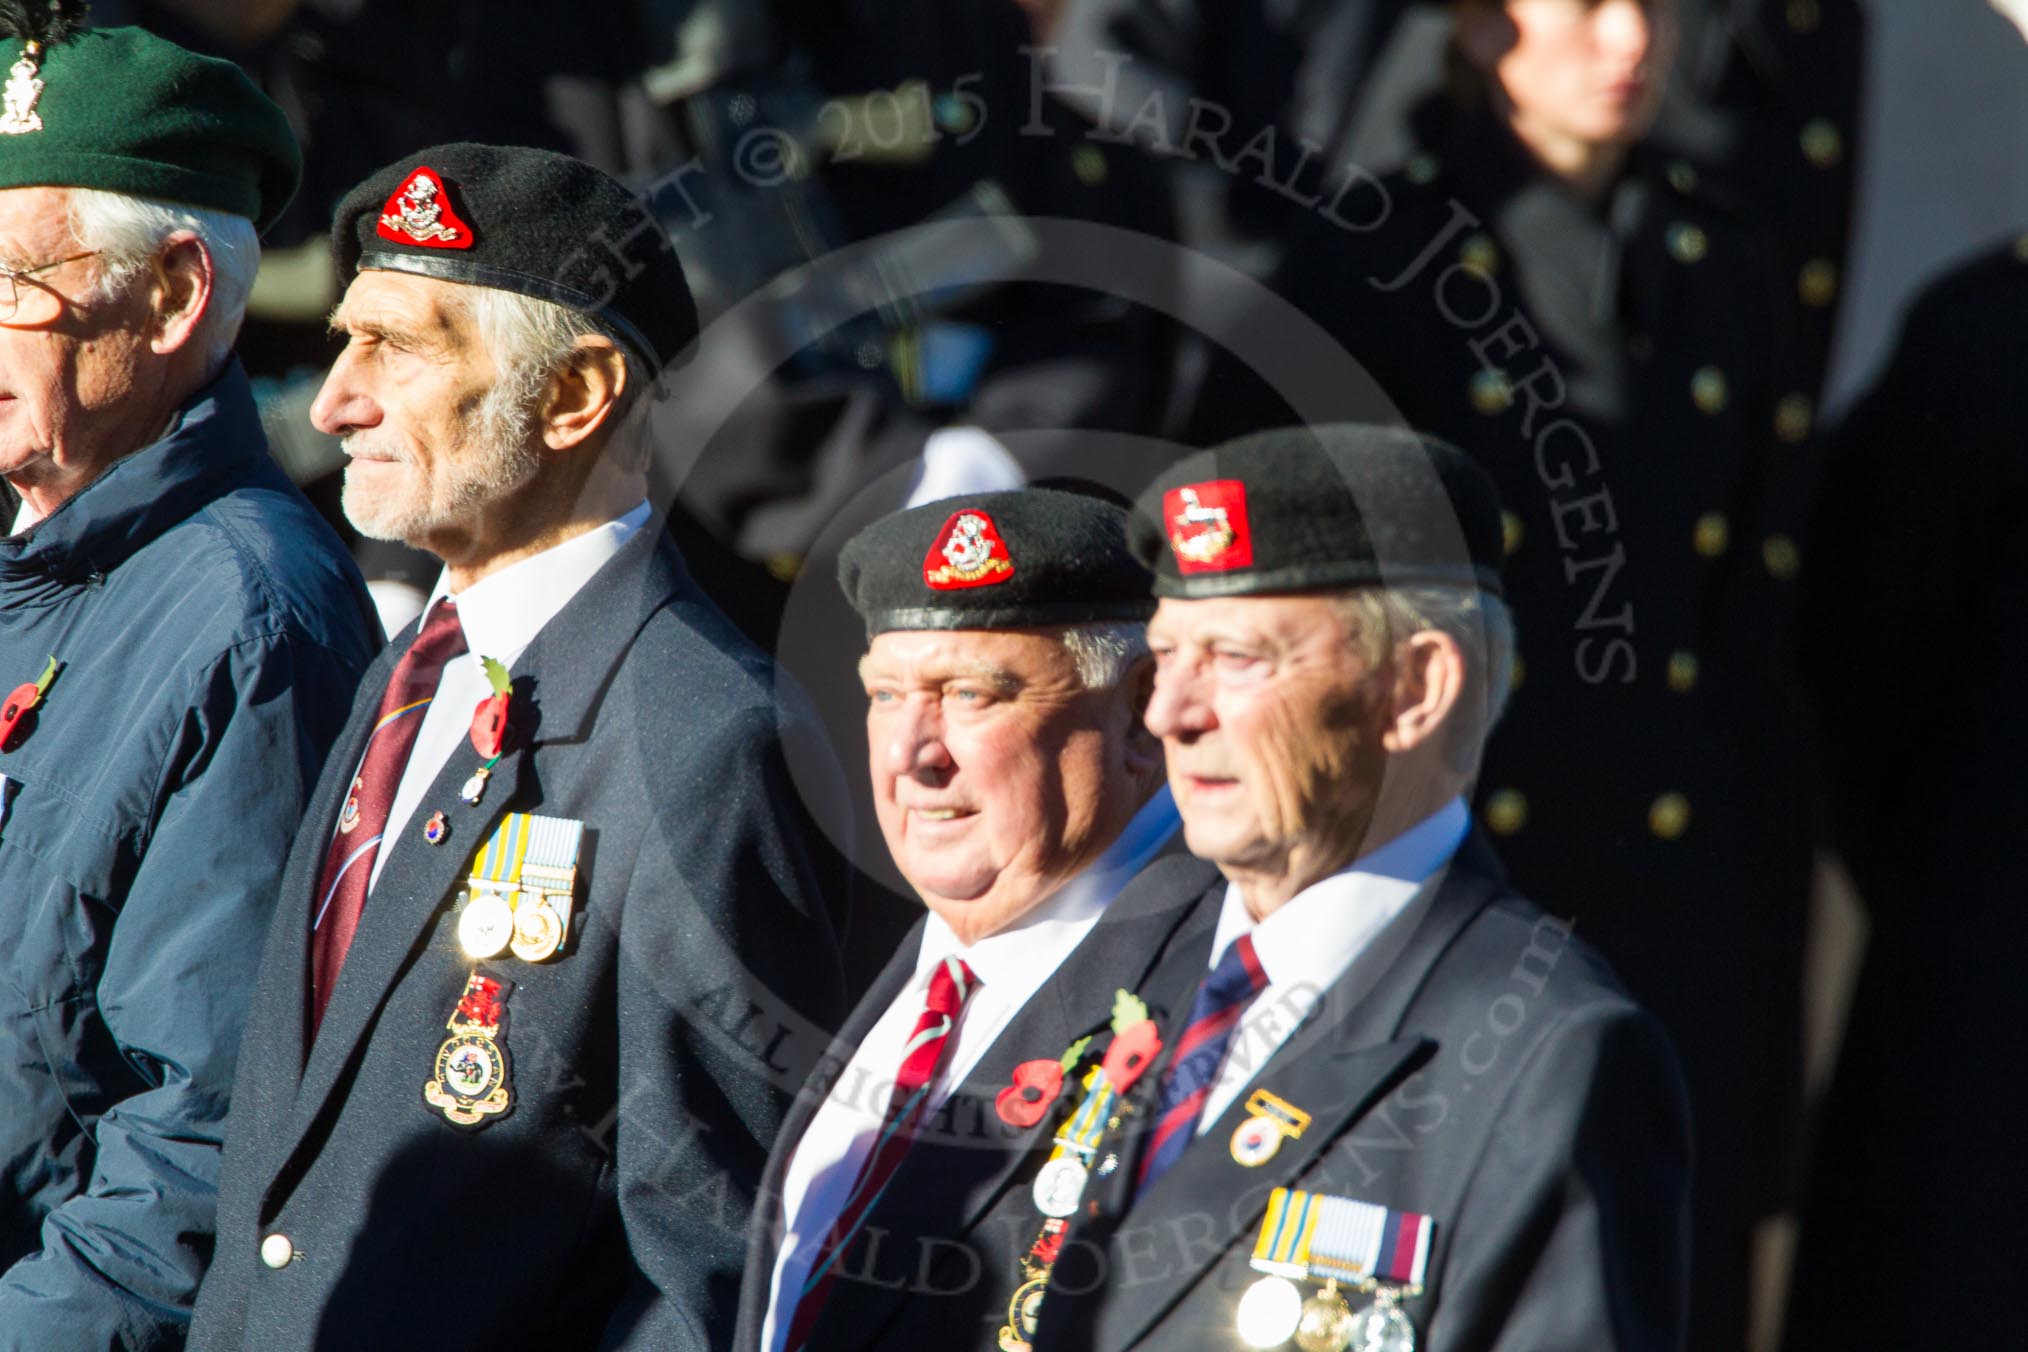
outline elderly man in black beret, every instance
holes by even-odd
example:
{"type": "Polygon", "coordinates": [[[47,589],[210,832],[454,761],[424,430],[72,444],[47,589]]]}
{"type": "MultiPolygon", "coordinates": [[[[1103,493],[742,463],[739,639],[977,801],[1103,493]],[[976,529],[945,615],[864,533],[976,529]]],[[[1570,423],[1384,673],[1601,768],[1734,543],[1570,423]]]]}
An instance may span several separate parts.
{"type": "Polygon", "coordinates": [[[1167,1053],[1099,1148],[1113,1168],[1089,1192],[1043,1301],[1037,1349],[1413,1349],[1675,1348],[1681,1339],[1687,1137],[1681,1080],[1665,1035],[1563,923],[1510,890],[1462,799],[1507,684],[1513,628],[1499,596],[1500,509],[1485,475],[1454,449],[1403,431],[1340,424],[1259,434],[1182,461],[1144,495],[1133,541],[1162,598],[1148,632],[1158,671],[1146,721],[1161,738],[1188,847],[1221,871],[1147,989],[1182,1012],[1162,1030],[1167,1053]]]}
{"type": "Polygon", "coordinates": [[[92,1352],[180,1347],[211,1242],[224,1122],[248,995],[286,851],[315,778],[380,637],[361,582],[336,537],[270,461],[245,374],[231,354],[260,254],[257,236],[293,193],[300,159],[283,114],[236,70],[134,28],[76,29],[71,8],[43,2],[0,13],[0,191],[0,644],[0,862],[0,1352],[92,1352]]]}
{"type": "Polygon", "coordinates": [[[1032,1334],[1031,1301],[1093,1161],[1088,1147],[1111,1091],[1131,1082],[1129,1028],[1154,1029],[1132,997],[1212,871],[1189,858],[1158,859],[1177,827],[1154,739],[1139,725],[1150,673],[1141,625],[1151,607],[1147,574],[1127,550],[1125,506],[1077,491],[1040,487],[932,502],[880,520],[849,541],[839,560],[842,585],[869,632],[859,674],[867,692],[868,756],[884,841],[927,911],[852,1016],[794,1108],[771,1157],[749,1252],[737,1347],[744,1351],[1014,1347],[1032,1334]]]}
{"type": "Polygon", "coordinates": [[[407,156],[361,184],[339,207],[333,241],[346,291],[331,323],[346,342],[312,410],[350,455],[343,506],[362,532],[427,549],[445,563],[430,604],[369,671],[294,844],[257,985],[228,1146],[216,1260],[199,1299],[192,1344],[204,1349],[722,1347],[730,1336],[750,1198],[796,1078],[844,1009],[836,930],[845,885],[799,828],[802,793],[836,785],[835,764],[789,753],[808,725],[777,696],[773,669],[697,591],[645,497],[651,384],[697,336],[681,264],[638,200],[615,181],[568,157],[529,149],[451,143],[407,156]]]}

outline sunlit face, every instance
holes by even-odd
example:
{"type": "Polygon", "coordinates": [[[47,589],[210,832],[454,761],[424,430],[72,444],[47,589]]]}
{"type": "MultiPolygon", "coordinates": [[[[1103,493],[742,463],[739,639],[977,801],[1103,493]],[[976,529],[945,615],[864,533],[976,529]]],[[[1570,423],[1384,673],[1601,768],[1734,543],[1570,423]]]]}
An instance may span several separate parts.
{"type": "Polygon", "coordinates": [[[1087,691],[1062,640],[1045,632],[961,631],[890,631],[875,637],[859,667],[868,698],[867,731],[876,812],[887,847],[904,877],[966,942],[1002,930],[1091,863],[1119,835],[1138,805],[1126,753],[1135,713],[1128,687],[1087,691]]]}
{"type": "MultiPolygon", "coordinates": [[[[103,260],[93,255],[44,270],[18,284],[64,298],[52,317],[35,327],[0,326],[0,473],[20,483],[62,484],[74,491],[114,460],[147,444],[163,429],[142,424],[157,415],[146,387],[148,367],[163,359],[150,349],[151,303],[146,285],[134,284],[104,302],[88,300],[103,260]]],[[[69,190],[60,188],[32,187],[0,190],[0,264],[22,271],[81,253],[82,247],[69,226],[69,190]]]]}
{"type": "Polygon", "coordinates": [[[311,409],[312,423],[339,438],[349,458],[341,503],[351,523],[368,537],[401,541],[442,554],[444,540],[473,536],[485,509],[528,483],[541,467],[541,442],[526,428],[503,427],[487,407],[486,397],[498,374],[457,284],[385,270],[359,272],[332,318],[333,329],[348,340],[311,409]]]}
{"type": "Polygon", "coordinates": [[[1595,147],[1631,144],[1646,133],[1658,112],[1676,37],[1671,0],[1507,0],[1503,6],[1468,0],[1458,8],[1459,41],[1465,52],[1495,77],[1511,104],[1515,125],[1527,140],[1549,139],[1595,147]]]}
{"type": "Polygon", "coordinates": [[[1366,661],[1353,623],[1337,600],[1321,595],[1162,601],[1147,631],[1157,668],[1146,724],[1163,742],[1170,783],[1192,853],[1226,867],[1272,878],[1312,876],[1319,862],[1352,858],[1378,796],[1387,754],[1381,742],[1391,707],[1387,672],[1366,661]]]}

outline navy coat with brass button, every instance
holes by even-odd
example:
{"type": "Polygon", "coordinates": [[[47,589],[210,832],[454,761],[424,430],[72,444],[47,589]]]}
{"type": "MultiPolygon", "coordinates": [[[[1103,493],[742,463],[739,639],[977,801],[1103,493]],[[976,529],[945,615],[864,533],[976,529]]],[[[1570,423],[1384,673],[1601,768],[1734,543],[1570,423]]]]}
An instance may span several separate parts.
{"type": "Polygon", "coordinates": [[[656,522],[635,535],[539,634],[514,667],[513,741],[476,806],[457,795],[481,760],[461,743],[388,853],[314,1043],[304,1027],[312,888],[384,685],[413,628],[372,667],[295,844],[254,997],[229,1134],[216,1260],[200,1296],[191,1345],[198,1349],[721,1348],[730,1337],[751,1198],[788,1099],[844,1009],[833,916],[844,890],[798,832],[799,793],[830,791],[837,769],[820,750],[797,751],[807,724],[778,701],[771,667],[698,592],[656,522]],[[454,1127],[422,1097],[472,965],[457,941],[457,896],[475,853],[509,810],[580,819],[586,827],[571,937],[559,956],[539,965],[504,956],[483,967],[512,981],[503,1043],[512,1061],[513,1109],[472,1131],[454,1127]],[[450,831],[441,847],[425,842],[423,819],[441,809],[450,831]]]}
{"type": "MultiPolygon", "coordinates": [[[[1752,216],[1643,148],[1597,210],[1586,208],[1541,172],[1509,132],[1483,110],[1463,116],[1443,150],[1347,195],[1335,210],[1353,231],[1317,215],[1277,286],[1365,368],[1392,406],[1300,409],[1298,421],[1398,418],[1467,450],[1495,477],[1508,518],[1505,580],[1519,629],[1520,681],[1487,750],[1477,805],[1519,887],[1573,911],[1578,927],[1678,1041],[1690,1084],[1701,1149],[1714,1164],[1698,1176],[1700,1202],[1738,1222],[1780,1203],[1799,1103],[1800,954],[1812,863],[1812,779],[1791,669],[1794,582],[1815,463],[1805,419],[1783,418],[1799,351],[1789,338],[1792,293],[1752,216]]],[[[1205,385],[1197,441],[1292,421],[1281,400],[1230,361],[1205,385]]]]}
{"type": "MultiPolygon", "coordinates": [[[[1132,1192],[1147,1131],[1122,1136],[1117,1169],[1091,1183],[1044,1299],[1034,1352],[1236,1352],[1238,1300],[1258,1276],[1249,1263],[1272,1189],[1287,1186],[1427,1215],[1436,1223],[1420,1293],[1401,1301],[1423,1352],[1493,1349],[1673,1349],[1681,1345],[1689,1140],[1681,1079],[1666,1036],[1577,937],[1508,887],[1490,849],[1469,836],[1432,889],[1374,942],[1400,945],[1369,990],[1338,980],[1249,1083],[1312,1115],[1306,1129],[1253,1168],[1235,1161],[1229,1141],[1248,1116],[1244,1094],[1137,1198],[1132,1192]]],[[[1226,884],[1219,879],[1203,894],[1143,992],[1172,1013],[1163,1044],[1175,1047],[1209,963],[1226,884]]],[[[1133,1123],[1153,1121],[1161,1064],[1135,1087],[1133,1123]]]]}

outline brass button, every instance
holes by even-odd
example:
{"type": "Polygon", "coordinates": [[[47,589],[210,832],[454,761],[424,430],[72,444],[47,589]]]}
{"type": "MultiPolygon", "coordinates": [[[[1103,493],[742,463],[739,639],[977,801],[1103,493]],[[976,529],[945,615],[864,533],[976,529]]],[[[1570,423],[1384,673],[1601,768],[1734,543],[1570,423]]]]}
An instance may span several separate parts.
{"type": "Polygon", "coordinates": [[[1679,159],[1673,161],[1667,166],[1666,173],[1669,182],[1679,193],[1688,194],[1695,190],[1698,180],[1696,169],[1688,162],[1679,159]]]}
{"type": "Polygon", "coordinates": [[[1771,576],[1782,581],[1792,580],[1797,574],[1800,564],[1799,551],[1794,541],[1788,535],[1777,533],[1768,536],[1763,543],[1762,550],[1764,563],[1771,576]]]}
{"type": "Polygon", "coordinates": [[[1078,146],[1071,156],[1071,167],[1077,178],[1088,187],[1096,187],[1102,185],[1108,177],[1108,167],[1104,153],[1097,147],[1088,143],[1078,146]]]}
{"type": "Polygon", "coordinates": [[[1820,6],[1818,0],[1788,0],[1786,7],[1786,18],[1791,30],[1802,35],[1814,32],[1819,25],[1821,17],[1820,6]]]}
{"type": "Polygon", "coordinates": [[[1688,693],[1695,688],[1699,672],[1699,661],[1692,652],[1679,650],[1671,654],[1667,666],[1667,684],[1674,693],[1688,693]]]}
{"type": "Polygon", "coordinates": [[[271,1269],[278,1270],[285,1268],[292,1262],[296,1255],[292,1242],[287,1236],[280,1233],[272,1233],[264,1238],[260,1246],[260,1257],[264,1265],[271,1269]]]}
{"type": "Polygon", "coordinates": [[[1499,835],[1512,835],[1518,832],[1526,822],[1528,808],[1525,797],[1520,791],[1512,789],[1500,789],[1488,797],[1485,808],[1485,820],[1490,830],[1499,835]]]}
{"type": "Polygon", "coordinates": [[[1503,550],[1506,555],[1513,555],[1521,545],[1524,534],[1523,522],[1519,516],[1510,511],[1502,511],[1503,550]]]}
{"type": "Polygon", "coordinates": [[[1816,168],[1827,169],[1835,166],[1841,159],[1843,150],[1842,137],[1836,125],[1826,118],[1816,118],[1805,124],[1800,133],[1800,145],[1805,156],[1816,168]]]}
{"type": "Polygon", "coordinates": [[[1420,153],[1413,156],[1406,162],[1405,173],[1410,182],[1418,186],[1425,185],[1436,178],[1440,170],[1440,161],[1434,156],[1427,153],[1420,153]]]}
{"type": "Polygon", "coordinates": [[[1474,408],[1483,415],[1494,416],[1504,411],[1512,404],[1512,384],[1504,370],[1483,368],[1471,376],[1468,388],[1469,398],[1474,408]]]}
{"type": "Polygon", "coordinates": [[[1814,407],[1808,396],[1801,394],[1791,394],[1778,401],[1775,412],[1774,430],[1781,441],[1791,444],[1800,444],[1808,438],[1813,427],[1814,407]]]}
{"type": "Polygon", "coordinates": [[[1698,226],[1686,223],[1677,223],[1669,227],[1666,236],[1666,246],[1672,257],[1684,264],[1696,263],[1705,257],[1708,251],[1708,237],[1698,226]]]}
{"type": "Polygon", "coordinates": [[[1698,409],[1707,414],[1717,415],[1726,408],[1729,400],[1728,385],[1724,373],[1716,367],[1706,366],[1695,372],[1691,382],[1691,393],[1693,401],[1698,409]]]}
{"type": "Polygon", "coordinates": [[[1498,250],[1491,237],[1483,233],[1478,233],[1467,238],[1461,246],[1459,256],[1461,262],[1468,267],[1489,275],[1497,269],[1499,258],[1498,250]]]}
{"type": "Polygon", "coordinates": [[[1803,303],[1814,308],[1821,308],[1830,304],[1836,296],[1839,282],[1838,269],[1830,260],[1812,259],[1804,265],[1798,274],[1798,294],[1803,303]]]}
{"type": "Polygon", "coordinates": [[[1700,516],[1694,525],[1692,541],[1694,551],[1705,558],[1715,558],[1725,553],[1729,540],[1729,524],[1724,514],[1713,511],[1700,516]]]}
{"type": "Polygon", "coordinates": [[[1690,824],[1691,810],[1687,797],[1677,792],[1668,792],[1656,798],[1651,806],[1648,821],[1651,832],[1661,840],[1675,840],[1684,834],[1690,824]]]}
{"type": "Polygon", "coordinates": [[[1520,654],[1516,653],[1512,656],[1508,684],[1510,692],[1519,689],[1525,678],[1525,663],[1520,654]]]}

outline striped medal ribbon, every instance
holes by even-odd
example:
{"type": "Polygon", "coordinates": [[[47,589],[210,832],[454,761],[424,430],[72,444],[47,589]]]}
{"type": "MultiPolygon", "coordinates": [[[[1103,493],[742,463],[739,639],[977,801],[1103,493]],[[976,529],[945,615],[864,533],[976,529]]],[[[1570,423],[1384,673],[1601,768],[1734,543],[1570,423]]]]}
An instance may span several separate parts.
{"type": "Polygon", "coordinates": [[[1237,1313],[1241,1340],[1254,1348],[1279,1347],[1293,1337],[1303,1352],[1338,1352],[1354,1346],[1379,1352],[1413,1352],[1415,1330],[1397,1302],[1421,1292],[1435,1225],[1434,1218],[1347,1198],[1280,1187],[1271,1194],[1250,1264],[1265,1275],[1244,1294],[1237,1313]],[[1341,1283],[1374,1295],[1372,1303],[1355,1313],[1338,1289],[1341,1283]],[[1305,1298],[1298,1282],[1323,1282],[1323,1289],[1305,1298]]]}
{"type": "Polygon", "coordinates": [[[512,812],[502,820],[475,859],[463,901],[458,931],[462,949],[474,960],[490,959],[510,950],[524,961],[541,962],[555,955],[567,940],[584,825],[579,820],[512,812]]]}

